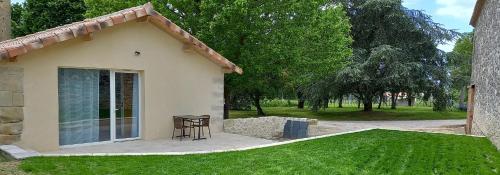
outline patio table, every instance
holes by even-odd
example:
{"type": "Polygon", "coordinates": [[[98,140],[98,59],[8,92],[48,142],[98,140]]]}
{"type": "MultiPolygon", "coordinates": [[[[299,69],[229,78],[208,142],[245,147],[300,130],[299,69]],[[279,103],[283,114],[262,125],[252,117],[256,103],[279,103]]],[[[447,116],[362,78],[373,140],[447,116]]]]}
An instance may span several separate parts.
{"type": "MultiPolygon", "coordinates": [[[[180,117],[185,121],[188,121],[196,123],[201,123],[202,121],[202,119],[206,119],[210,117],[199,116],[193,115],[185,115],[183,116],[177,116],[180,117]]],[[[195,135],[193,140],[201,140],[206,139],[205,137],[201,137],[201,131],[202,127],[200,126],[198,126],[198,137],[196,137],[196,132],[195,130],[195,135]]]]}

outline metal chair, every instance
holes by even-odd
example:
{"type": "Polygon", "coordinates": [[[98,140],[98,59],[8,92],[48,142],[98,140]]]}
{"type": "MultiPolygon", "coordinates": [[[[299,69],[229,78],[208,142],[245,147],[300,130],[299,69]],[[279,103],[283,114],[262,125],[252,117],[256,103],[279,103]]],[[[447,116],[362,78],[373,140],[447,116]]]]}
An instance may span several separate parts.
{"type": "Polygon", "coordinates": [[[199,127],[201,129],[203,137],[204,135],[204,129],[202,128],[207,127],[208,129],[210,138],[211,138],[210,123],[210,115],[201,115],[202,119],[199,121],[202,123],[197,122],[193,122],[191,125],[191,127],[199,127]]]}
{"type": "Polygon", "coordinates": [[[173,115],[174,126],[172,134],[172,141],[174,138],[174,136],[176,137],[180,137],[180,139],[181,141],[183,137],[188,136],[190,137],[191,135],[191,127],[190,125],[186,126],[183,118],[182,117],[174,116],[173,115]],[[181,135],[175,136],[175,132],[176,128],[177,129],[181,131],[181,135]],[[188,135],[185,134],[185,129],[189,129],[190,130],[188,135]]]}

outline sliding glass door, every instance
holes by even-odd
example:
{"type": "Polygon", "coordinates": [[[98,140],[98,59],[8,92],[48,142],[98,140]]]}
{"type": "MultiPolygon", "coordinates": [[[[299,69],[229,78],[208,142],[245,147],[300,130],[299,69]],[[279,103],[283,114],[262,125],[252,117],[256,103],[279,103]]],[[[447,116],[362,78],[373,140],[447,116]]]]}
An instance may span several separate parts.
{"type": "Polygon", "coordinates": [[[59,139],[60,145],[71,145],[138,138],[139,134],[139,78],[138,73],[130,72],[118,72],[107,70],[60,68],[59,72],[59,139]]]}
{"type": "Polygon", "coordinates": [[[115,107],[116,139],[120,139],[135,138],[139,136],[138,134],[139,130],[138,126],[139,118],[139,103],[138,90],[139,85],[137,73],[125,73],[115,72],[115,107]]]}
{"type": "Polygon", "coordinates": [[[100,94],[102,88],[101,83],[103,74],[109,74],[109,72],[102,72],[99,70],[73,69],[59,69],[59,137],[60,145],[67,145],[96,142],[109,140],[109,133],[107,137],[101,133],[109,132],[109,117],[103,116],[101,123],[101,110],[102,110],[100,94]]]}

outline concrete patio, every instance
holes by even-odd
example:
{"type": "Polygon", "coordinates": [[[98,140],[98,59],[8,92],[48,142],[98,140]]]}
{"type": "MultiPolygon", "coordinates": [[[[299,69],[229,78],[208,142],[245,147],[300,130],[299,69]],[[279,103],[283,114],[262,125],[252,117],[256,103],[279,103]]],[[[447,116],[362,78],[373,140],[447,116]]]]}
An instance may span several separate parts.
{"type": "Polygon", "coordinates": [[[69,148],[63,148],[57,151],[49,152],[42,152],[41,155],[61,155],[84,154],[88,154],[109,153],[113,154],[126,153],[152,153],[175,152],[191,152],[208,151],[229,150],[268,144],[275,143],[276,141],[269,140],[245,136],[220,132],[216,133],[212,133],[212,138],[208,138],[204,140],[194,141],[192,139],[186,138],[181,141],[177,138],[173,140],[169,138],[168,139],[152,140],[142,140],[128,141],[113,143],[102,144],[69,148]]]}

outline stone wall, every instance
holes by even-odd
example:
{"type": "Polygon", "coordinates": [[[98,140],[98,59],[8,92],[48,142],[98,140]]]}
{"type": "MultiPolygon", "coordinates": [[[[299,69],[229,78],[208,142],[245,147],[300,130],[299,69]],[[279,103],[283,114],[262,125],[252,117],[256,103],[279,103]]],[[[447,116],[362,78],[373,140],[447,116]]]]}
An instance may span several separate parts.
{"type": "Polygon", "coordinates": [[[235,119],[230,119],[224,120],[224,132],[243,135],[262,138],[269,139],[279,139],[283,137],[284,127],[287,121],[287,120],[300,121],[306,121],[309,123],[308,132],[308,136],[316,136],[318,133],[318,121],[314,119],[297,118],[279,117],[272,116],[270,117],[249,118],[235,119]]]}
{"type": "Polygon", "coordinates": [[[12,67],[0,66],[0,144],[10,144],[14,142],[19,140],[22,132],[23,126],[22,122],[24,118],[23,111],[24,102],[23,91],[23,68],[18,68],[12,67]]]}
{"type": "Polygon", "coordinates": [[[472,83],[475,84],[476,90],[472,129],[472,133],[474,134],[487,136],[499,149],[500,147],[500,1],[496,0],[487,0],[484,6],[481,14],[475,28],[474,45],[473,71],[472,74],[472,83]]]}

